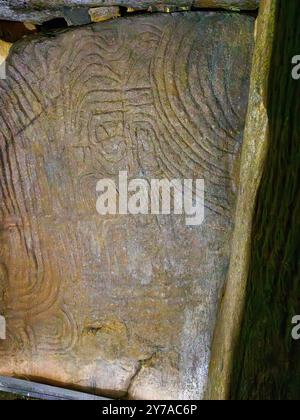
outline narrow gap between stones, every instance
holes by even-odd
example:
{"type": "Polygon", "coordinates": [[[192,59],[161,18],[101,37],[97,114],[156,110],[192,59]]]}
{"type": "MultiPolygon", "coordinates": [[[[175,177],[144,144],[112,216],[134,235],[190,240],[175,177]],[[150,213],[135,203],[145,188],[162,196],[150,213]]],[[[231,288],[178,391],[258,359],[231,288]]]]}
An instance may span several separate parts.
{"type": "Polygon", "coordinates": [[[69,28],[68,27],[67,21],[63,18],[56,18],[45,22],[44,24],[37,27],[38,29],[38,31],[43,32],[44,30],[49,31],[59,29],[69,28]]]}

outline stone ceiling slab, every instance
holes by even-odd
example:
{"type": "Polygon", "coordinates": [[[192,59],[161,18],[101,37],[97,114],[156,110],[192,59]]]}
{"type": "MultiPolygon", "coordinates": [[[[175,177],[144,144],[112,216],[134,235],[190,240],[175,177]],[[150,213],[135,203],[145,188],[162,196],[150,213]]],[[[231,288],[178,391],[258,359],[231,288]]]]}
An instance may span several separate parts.
{"type": "Polygon", "coordinates": [[[55,18],[65,18],[70,25],[75,25],[88,23],[89,15],[88,10],[95,7],[120,6],[138,10],[143,10],[162,11],[169,8],[188,8],[192,7],[215,8],[220,8],[232,10],[254,10],[258,8],[259,4],[259,0],[100,0],[30,0],[25,2],[21,0],[0,0],[0,19],[23,21],[28,21],[39,24],[55,18]],[[87,21],[82,21],[83,17],[78,24],[78,8],[80,8],[87,21]],[[70,16],[73,12],[75,16],[73,22],[70,16]]]}

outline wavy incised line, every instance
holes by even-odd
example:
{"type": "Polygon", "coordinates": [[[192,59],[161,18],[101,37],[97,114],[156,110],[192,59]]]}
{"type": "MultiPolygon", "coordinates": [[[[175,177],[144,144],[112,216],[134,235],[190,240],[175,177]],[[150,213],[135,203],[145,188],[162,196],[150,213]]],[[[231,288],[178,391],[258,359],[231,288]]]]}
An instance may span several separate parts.
{"type": "MultiPolygon", "coordinates": [[[[190,143],[190,151],[194,154],[197,159],[203,160],[211,165],[214,171],[220,172],[222,177],[226,179],[228,176],[228,174],[224,168],[220,168],[217,164],[218,160],[216,156],[212,153],[210,149],[205,146],[204,138],[200,130],[196,126],[196,132],[195,134],[191,132],[191,127],[195,126],[193,118],[191,118],[186,107],[186,101],[181,100],[181,104],[183,107],[187,118],[189,122],[185,127],[182,122],[182,118],[179,118],[175,106],[172,106],[173,99],[170,94],[169,90],[167,90],[169,102],[173,110],[174,114],[177,118],[178,123],[181,124],[184,129],[188,131],[194,144],[195,144],[199,147],[199,151],[196,151],[190,143]],[[203,155],[204,153],[207,157],[207,160],[203,155]],[[215,159],[216,163],[212,163],[215,159]],[[199,137],[200,141],[197,141],[199,137]]],[[[183,42],[185,46],[191,48],[191,47],[187,41],[187,37],[190,41],[191,36],[191,32],[186,35],[183,35],[181,39],[177,46],[178,50],[174,55],[174,59],[166,61],[166,65],[168,62],[173,62],[173,68],[172,68],[174,80],[173,85],[177,94],[177,97],[181,99],[180,92],[178,88],[178,78],[177,76],[178,68],[176,60],[179,56],[179,51],[181,51],[182,46],[183,42]]],[[[165,55],[169,57],[171,56],[170,51],[165,55]]],[[[192,32],[195,32],[195,27],[194,27],[192,32]]],[[[169,74],[165,72],[164,74],[169,74]]]]}
{"type": "MultiPolygon", "coordinates": [[[[154,95],[157,99],[159,106],[159,110],[160,120],[167,131],[170,137],[174,141],[169,141],[169,145],[174,149],[175,144],[182,151],[187,158],[187,161],[191,161],[203,168],[203,170],[206,170],[210,171],[210,167],[205,165],[205,161],[203,158],[201,162],[196,159],[192,158],[189,153],[183,146],[184,144],[188,148],[190,147],[184,138],[184,136],[178,134],[174,125],[174,122],[171,120],[162,103],[159,92],[166,90],[167,92],[167,86],[161,87],[160,88],[159,84],[160,77],[155,77],[156,71],[154,67],[152,72],[155,86],[154,91],[154,95]],[[171,127],[173,134],[169,131],[171,127]],[[171,125],[169,129],[169,124],[171,125]]],[[[221,182],[225,180],[221,175],[219,177],[221,182]]],[[[167,43],[168,37],[163,43],[166,43],[165,48],[167,48],[167,43]]],[[[159,64],[155,64],[158,71],[160,67],[159,64]]],[[[213,178],[215,175],[218,179],[218,174],[212,173],[213,178]]],[[[159,50],[162,55],[162,49],[160,46],[159,50]]],[[[166,56],[165,50],[163,56],[166,56]]]]}
{"type": "MultiPolygon", "coordinates": [[[[1,238],[0,261],[7,269],[0,273],[5,280],[5,310],[10,330],[6,348],[0,343],[1,356],[12,355],[12,365],[20,356],[26,363],[28,355],[33,362],[48,356],[60,368],[63,376],[73,358],[84,368],[91,358],[102,358],[104,347],[120,347],[101,333],[86,337],[82,327],[86,319],[103,319],[103,314],[133,320],[138,330],[141,326],[138,317],[139,305],[144,305],[164,323],[173,317],[173,306],[180,305],[174,319],[191,304],[201,306],[208,295],[212,297],[218,287],[214,272],[225,271],[227,256],[221,253],[230,234],[235,199],[232,184],[232,168],[238,155],[243,119],[239,107],[234,117],[232,108],[238,100],[238,80],[231,86],[226,71],[236,57],[235,51],[230,55],[220,45],[220,52],[226,57],[224,68],[215,67],[214,75],[209,75],[210,69],[217,64],[215,51],[206,52],[209,43],[217,43],[217,36],[208,29],[215,23],[226,32],[226,25],[218,14],[195,14],[187,15],[158,16],[116,22],[68,31],[30,41],[26,40],[13,51],[7,83],[0,83],[0,190],[1,238]],[[96,211],[96,186],[99,179],[110,178],[117,183],[120,170],[127,170],[129,179],[143,178],[150,184],[150,179],[205,179],[205,222],[201,227],[185,228],[184,216],[144,217],[99,216],[96,211]],[[149,284],[142,284],[149,264],[152,272],[149,284]],[[211,269],[210,255],[221,263],[211,269]],[[186,288],[194,291],[194,296],[183,296],[186,288]],[[161,301],[168,309],[167,313],[159,310],[161,301]],[[207,291],[206,287],[212,278],[213,287],[207,291]],[[129,286],[134,292],[123,297],[129,286]]],[[[166,346],[181,348],[170,332],[164,339],[166,346]]],[[[198,329],[203,328],[202,320],[196,319],[198,329]]],[[[146,351],[144,347],[133,349],[137,353],[146,351]]],[[[126,347],[132,352],[131,340],[126,347]]],[[[225,47],[231,48],[226,37],[225,47]]],[[[44,370],[36,363],[36,370],[44,370]]]]}

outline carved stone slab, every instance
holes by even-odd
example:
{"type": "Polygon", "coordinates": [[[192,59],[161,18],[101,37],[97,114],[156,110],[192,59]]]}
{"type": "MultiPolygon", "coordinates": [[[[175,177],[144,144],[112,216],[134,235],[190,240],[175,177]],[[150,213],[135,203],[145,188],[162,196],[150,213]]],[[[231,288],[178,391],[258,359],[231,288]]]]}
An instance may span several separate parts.
{"type": "Polygon", "coordinates": [[[0,374],[24,376],[87,391],[94,390],[103,395],[137,398],[200,398],[206,385],[211,343],[218,304],[228,269],[237,185],[236,177],[246,112],[253,37],[253,19],[247,16],[196,12],[192,13],[126,18],[68,31],[49,37],[39,37],[23,40],[14,45],[7,66],[7,78],[0,83],[0,310],[6,321],[6,340],[0,340],[0,374]],[[182,216],[100,216],[96,211],[96,183],[103,178],[115,179],[122,170],[128,171],[130,178],[205,178],[205,221],[201,226],[187,227],[182,216]]]}
{"type": "Polygon", "coordinates": [[[89,8],[97,7],[118,6],[127,7],[139,10],[147,10],[150,6],[150,10],[157,11],[162,11],[166,8],[192,8],[190,7],[218,8],[238,10],[254,10],[258,8],[259,4],[259,0],[29,0],[25,2],[21,0],[0,0],[0,19],[23,21],[28,21],[39,24],[51,19],[58,18],[65,18],[70,25],[77,25],[89,23],[90,19],[89,8]]]}

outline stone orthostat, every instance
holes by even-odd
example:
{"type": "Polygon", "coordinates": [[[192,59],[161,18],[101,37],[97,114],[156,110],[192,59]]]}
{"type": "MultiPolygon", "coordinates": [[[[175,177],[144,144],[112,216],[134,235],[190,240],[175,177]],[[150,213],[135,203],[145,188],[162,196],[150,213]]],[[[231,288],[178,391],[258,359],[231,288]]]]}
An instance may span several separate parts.
{"type": "Polygon", "coordinates": [[[218,304],[227,273],[236,198],[238,165],[246,114],[253,39],[254,19],[246,15],[206,12],[193,13],[124,18],[67,31],[48,37],[39,36],[19,41],[12,48],[7,64],[7,79],[0,82],[0,254],[1,314],[6,318],[6,340],[0,342],[0,375],[39,378],[88,390],[92,389],[112,397],[128,396],[132,398],[200,398],[206,386],[211,344],[218,304]],[[96,183],[101,178],[116,179],[122,170],[128,171],[130,178],[204,178],[206,185],[205,223],[201,226],[187,227],[182,216],[100,216],[96,211],[96,183]]]}

